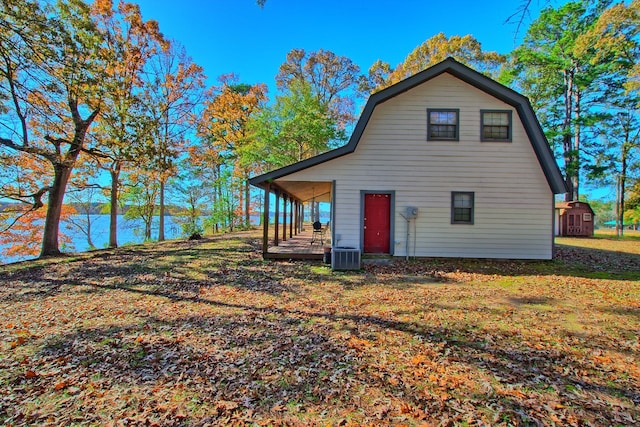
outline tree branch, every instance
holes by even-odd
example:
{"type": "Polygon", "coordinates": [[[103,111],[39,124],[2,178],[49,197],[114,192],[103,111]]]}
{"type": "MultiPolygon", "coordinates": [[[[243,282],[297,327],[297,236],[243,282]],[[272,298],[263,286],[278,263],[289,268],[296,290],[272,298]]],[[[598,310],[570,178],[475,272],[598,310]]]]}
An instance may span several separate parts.
{"type": "Polygon", "coordinates": [[[81,151],[93,157],[101,158],[106,159],[112,159],[112,157],[107,154],[106,154],[101,151],[94,148],[92,148],[88,149],[83,147],[82,149],[81,147],[81,151]]]}
{"type": "Polygon", "coordinates": [[[55,163],[56,159],[53,154],[45,150],[40,149],[36,147],[26,146],[17,144],[10,139],[0,137],[0,144],[17,151],[36,155],[44,158],[48,160],[52,163],[55,163]]]}
{"type": "Polygon", "coordinates": [[[27,196],[28,197],[32,197],[34,201],[33,206],[31,210],[35,210],[45,205],[42,201],[42,196],[46,193],[52,190],[52,187],[48,186],[49,187],[44,187],[39,190],[35,193],[31,195],[27,196]]]}
{"type": "Polygon", "coordinates": [[[525,17],[529,14],[529,10],[532,0],[523,0],[518,8],[514,13],[507,17],[504,23],[516,23],[516,29],[514,33],[514,43],[521,29],[524,24],[525,17]]]}
{"type": "MultiPolygon", "coordinates": [[[[44,194],[51,190],[51,187],[44,187],[39,190],[34,194],[22,196],[24,198],[33,198],[33,203],[29,209],[24,211],[19,215],[6,227],[1,232],[5,232],[12,228],[21,218],[25,216],[29,213],[38,209],[44,206],[44,203],[42,202],[42,198],[44,194]]],[[[25,203],[27,203],[21,199],[13,197],[8,197],[8,198],[25,203]]]]}

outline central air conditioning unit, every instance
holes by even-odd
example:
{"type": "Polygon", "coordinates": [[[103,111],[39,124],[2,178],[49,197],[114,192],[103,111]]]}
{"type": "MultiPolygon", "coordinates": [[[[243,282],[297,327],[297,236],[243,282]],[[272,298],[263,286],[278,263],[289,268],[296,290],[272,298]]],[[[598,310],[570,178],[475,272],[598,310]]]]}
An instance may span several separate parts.
{"type": "Polygon", "coordinates": [[[331,262],[332,270],[359,270],[361,267],[360,250],[356,248],[350,247],[333,247],[332,250],[331,262]]]}

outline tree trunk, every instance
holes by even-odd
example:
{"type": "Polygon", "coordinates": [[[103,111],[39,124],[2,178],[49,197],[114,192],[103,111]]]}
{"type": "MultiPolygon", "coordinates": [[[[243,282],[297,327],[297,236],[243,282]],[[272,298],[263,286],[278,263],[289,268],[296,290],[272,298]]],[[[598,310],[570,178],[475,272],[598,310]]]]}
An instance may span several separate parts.
{"type": "Polygon", "coordinates": [[[579,90],[574,89],[575,108],[574,111],[574,138],[572,150],[574,165],[572,177],[572,194],[573,200],[579,200],[580,170],[580,144],[581,130],[580,119],[581,113],[580,109],[581,105],[581,94],[579,90]]]}
{"type": "Polygon", "coordinates": [[[144,219],[145,227],[145,236],[144,240],[146,241],[150,241],[151,239],[152,224],[152,220],[153,216],[151,215],[144,219]]]}
{"type": "MultiPolygon", "coordinates": [[[[85,120],[82,120],[78,111],[77,103],[75,98],[69,96],[68,101],[69,109],[73,117],[74,127],[74,136],[68,151],[63,157],[63,161],[53,161],[54,173],[54,179],[53,184],[50,188],[41,251],[40,257],[60,255],[58,240],[59,230],[59,224],[61,216],[66,187],[76,161],[83,146],[87,130],[99,113],[99,109],[94,110],[85,120]]],[[[45,135],[45,139],[58,145],[60,141],[45,135]]]]}
{"type": "Polygon", "coordinates": [[[616,183],[616,190],[615,213],[615,217],[616,237],[620,237],[621,224],[620,219],[623,215],[621,214],[620,205],[620,175],[617,176],[616,183]]]}
{"type": "Polygon", "coordinates": [[[621,226],[620,229],[620,236],[624,236],[624,224],[625,202],[625,194],[626,174],[627,168],[628,146],[629,135],[628,130],[625,136],[625,142],[623,143],[622,150],[620,184],[620,195],[619,220],[621,226]]]}
{"type": "Polygon", "coordinates": [[[109,238],[109,247],[114,248],[118,247],[117,240],[118,207],[119,189],[119,176],[121,168],[120,162],[116,162],[115,167],[110,170],[111,177],[110,200],[110,215],[109,238]]]}
{"type": "Polygon", "coordinates": [[[220,230],[220,222],[222,218],[219,213],[221,211],[220,204],[223,200],[222,195],[221,172],[221,165],[217,164],[215,168],[214,185],[213,209],[214,225],[214,234],[217,234],[220,230]]]}
{"type": "Polygon", "coordinates": [[[243,220],[243,209],[245,200],[244,199],[245,192],[244,191],[244,187],[243,183],[237,183],[237,194],[239,199],[238,201],[238,205],[234,208],[233,221],[238,223],[238,225],[241,225],[243,220]]]}
{"type": "Polygon", "coordinates": [[[159,216],[159,228],[158,241],[165,241],[165,235],[164,231],[165,225],[164,217],[165,213],[165,205],[164,201],[165,187],[165,183],[162,178],[160,181],[160,187],[159,216]]]}
{"type": "Polygon", "coordinates": [[[250,186],[249,181],[247,176],[245,180],[245,226],[248,227],[250,226],[250,186]]]}
{"type": "MultiPolygon", "coordinates": [[[[573,96],[573,74],[572,70],[564,70],[564,82],[565,86],[564,97],[565,102],[564,115],[562,127],[563,145],[563,154],[565,165],[565,181],[572,187],[574,182],[573,177],[574,160],[572,150],[571,119],[573,110],[572,106],[573,96]]],[[[573,188],[570,188],[568,193],[565,194],[565,201],[572,201],[574,192],[573,188]]]]}
{"type": "Polygon", "coordinates": [[[86,227],[87,242],[89,249],[95,249],[95,245],[94,245],[91,237],[92,227],[91,208],[91,204],[89,204],[89,208],[86,210],[86,214],[87,228],[86,227]]]}
{"type": "Polygon", "coordinates": [[[52,256],[56,256],[61,254],[58,243],[59,227],[64,197],[67,183],[71,174],[71,166],[59,165],[54,165],[54,181],[49,191],[47,211],[45,221],[43,238],[40,257],[52,256]]]}
{"type": "Polygon", "coordinates": [[[234,230],[234,226],[235,216],[233,204],[232,199],[232,197],[227,197],[226,204],[227,214],[227,218],[229,231],[233,232],[234,230]]]}

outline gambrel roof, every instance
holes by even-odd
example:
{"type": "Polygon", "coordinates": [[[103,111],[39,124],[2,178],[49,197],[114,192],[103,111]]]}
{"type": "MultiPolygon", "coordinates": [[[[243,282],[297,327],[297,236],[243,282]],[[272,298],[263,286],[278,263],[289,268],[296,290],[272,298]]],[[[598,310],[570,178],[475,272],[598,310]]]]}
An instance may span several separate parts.
{"type": "Polygon", "coordinates": [[[528,98],[482,74],[451,58],[447,59],[394,85],[380,91],[372,95],[367,102],[363,111],[347,144],[341,147],[279,169],[251,178],[249,182],[253,185],[264,188],[265,184],[285,176],[354,152],[367,125],[377,105],[403,93],[429,80],[442,74],[447,73],[512,106],[517,112],[534,150],[551,190],[556,194],[564,193],[568,191],[566,183],[556,162],[547,140],[530,104],[528,98]]]}

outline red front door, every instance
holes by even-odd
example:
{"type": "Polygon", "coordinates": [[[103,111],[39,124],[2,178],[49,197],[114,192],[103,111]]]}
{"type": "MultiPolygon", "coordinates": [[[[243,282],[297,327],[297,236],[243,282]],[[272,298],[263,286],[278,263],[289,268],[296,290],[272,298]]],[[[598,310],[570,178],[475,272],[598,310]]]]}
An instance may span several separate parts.
{"type": "Polygon", "coordinates": [[[390,253],[390,219],[391,197],[389,194],[364,194],[364,247],[363,249],[364,253],[390,253]]]}

